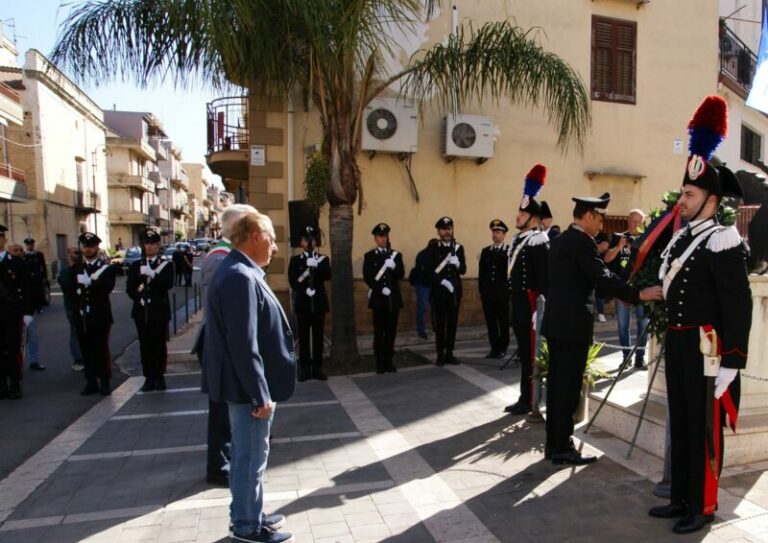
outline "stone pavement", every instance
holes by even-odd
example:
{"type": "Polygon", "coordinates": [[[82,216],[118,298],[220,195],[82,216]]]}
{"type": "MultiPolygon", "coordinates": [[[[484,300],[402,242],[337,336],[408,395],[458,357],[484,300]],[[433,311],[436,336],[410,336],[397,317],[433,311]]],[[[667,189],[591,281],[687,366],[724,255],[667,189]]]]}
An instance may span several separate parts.
{"type": "MultiPolygon", "coordinates": [[[[517,398],[517,370],[503,371],[479,357],[486,351],[482,343],[467,341],[457,353],[465,363],[457,367],[425,366],[382,376],[364,374],[298,384],[295,398],[277,408],[266,488],[267,508],[288,515],[288,527],[297,542],[318,543],[377,542],[395,543],[611,541],[768,541],[768,480],[757,465],[724,473],[718,518],[708,531],[687,536],[673,536],[670,522],[648,518],[647,509],[661,502],[650,494],[661,469],[661,460],[641,452],[625,461],[626,444],[599,432],[591,433],[580,446],[601,456],[596,464],[579,468],[556,468],[543,459],[544,427],[502,413],[503,406],[517,398]]],[[[0,541],[4,543],[131,542],[227,542],[229,490],[210,487],[204,483],[207,398],[198,392],[199,373],[170,374],[168,392],[139,393],[142,378],[134,376],[0,483],[0,541]]]]}

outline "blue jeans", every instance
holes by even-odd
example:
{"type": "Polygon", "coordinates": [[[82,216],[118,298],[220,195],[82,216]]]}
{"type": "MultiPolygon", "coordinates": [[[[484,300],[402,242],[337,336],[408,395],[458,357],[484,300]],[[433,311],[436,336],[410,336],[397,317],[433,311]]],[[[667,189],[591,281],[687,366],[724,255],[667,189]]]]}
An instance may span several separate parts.
{"type": "Polygon", "coordinates": [[[37,322],[37,318],[33,318],[32,323],[27,327],[26,334],[26,360],[29,364],[38,363],[38,345],[37,322]]]}
{"type": "MultiPolygon", "coordinates": [[[[596,309],[598,314],[605,314],[605,299],[599,297],[595,297],[595,301],[596,309]]],[[[617,304],[619,303],[618,301],[617,304]]]]}
{"type": "Polygon", "coordinates": [[[269,437],[273,416],[268,419],[256,419],[251,414],[254,407],[250,404],[239,404],[229,403],[228,408],[231,427],[231,453],[229,479],[232,500],[230,508],[230,520],[235,534],[245,535],[261,529],[263,506],[263,476],[266,468],[269,451],[269,437]]]}
{"type": "Polygon", "coordinates": [[[417,299],[416,318],[417,332],[421,335],[426,335],[426,330],[424,317],[428,305],[431,291],[431,287],[429,286],[415,285],[417,299]]]}
{"type": "Polygon", "coordinates": [[[633,345],[630,341],[630,336],[631,314],[635,313],[637,324],[638,346],[635,355],[635,360],[640,361],[644,359],[645,347],[647,343],[647,333],[642,333],[646,328],[649,319],[644,317],[642,305],[632,306],[617,299],[615,305],[618,328],[619,342],[622,346],[623,355],[625,360],[629,354],[633,345]]]}
{"type": "Polygon", "coordinates": [[[67,310],[67,317],[69,324],[70,330],[69,345],[70,353],[74,362],[82,364],[82,358],[83,358],[79,343],[73,318],[73,312],[67,310]]]}

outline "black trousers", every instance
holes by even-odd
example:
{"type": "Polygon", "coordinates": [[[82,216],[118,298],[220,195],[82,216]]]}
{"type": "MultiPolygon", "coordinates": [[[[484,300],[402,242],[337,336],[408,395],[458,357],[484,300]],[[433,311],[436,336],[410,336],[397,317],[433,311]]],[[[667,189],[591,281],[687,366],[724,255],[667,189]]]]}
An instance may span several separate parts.
{"type": "Polygon", "coordinates": [[[179,266],[175,268],[175,285],[178,286],[182,285],[182,283],[184,279],[184,270],[179,266]]]}
{"type": "Polygon", "coordinates": [[[373,309],[374,339],[374,352],[377,361],[382,361],[391,360],[394,353],[394,346],[397,330],[399,315],[399,309],[393,307],[393,310],[385,309],[373,309]]]}
{"type": "Polygon", "coordinates": [[[505,353],[508,347],[510,338],[509,331],[509,312],[510,308],[509,303],[509,298],[506,291],[497,295],[485,295],[481,297],[484,316],[487,328],[490,347],[492,351],[505,353]]]}
{"type": "Polygon", "coordinates": [[[455,341],[461,296],[449,293],[444,287],[439,286],[432,289],[431,304],[433,309],[433,313],[436,342],[436,349],[438,354],[447,353],[452,353],[455,345],[455,341]]]}
{"type": "Polygon", "coordinates": [[[112,374],[112,361],[108,343],[112,324],[101,322],[95,319],[88,319],[87,321],[80,317],[76,317],[75,321],[77,337],[80,344],[83,357],[84,369],[84,375],[87,381],[91,382],[97,379],[110,379],[112,374]]]}
{"type": "Polygon", "coordinates": [[[532,320],[536,307],[535,292],[528,295],[520,295],[512,298],[512,327],[516,338],[518,355],[520,362],[521,373],[519,402],[531,407],[533,394],[533,380],[535,360],[535,333],[532,320]]]}
{"type": "Polygon", "coordinates": [[[211,401],[209,397],[209,407],[207,433],[207,464],[206,471],[207,475],[215,476],[228,474],[226,468],[229,464],[230,454],[231,432],[229,417],[228,406],[226,402],[219,402],[211,401]]]}
{"type": "Polygon", "coordinates": [[[14,380],[21,380],[23,369],[21,347],[21,339],[23,322],[22,317],[14,312],[0,312],[0,377],[7,378],[14,380]]]}
{"type": "Polygon", "coordinates": [[[568,452],[571,446],[571,438],[574,428],[573,418],[577,408],[581,392],[589,345],[568,341],[548,338],[549,364],[546,385],[546,401],[547,405],[546,424],[546,448],[553,454],[568,452]]]}
{"type": "MultiPolygon", "coordinates": [[[[708,484],[706,471],[711,471],[706,452],[706,431],[705,408],[707,400],[706,379],[703,373],[703,359],[699,348],[700,337],[699,328],[683,330],[668,330],[666,337],[665,354],[665,369],[670,427],[671,445],[672,503],[689,506],[691,514],[705,514],[705,508],[709,507],[708,515],[716,505],[717,483],[711,476],[708,484]],[[707,484],[715,485],[707,489],[707,484]]],[[[723,443],[723,426],[719,423],[715,429],[719,438],[718,465],[721,470],[724,450],[723,443]]],[[[729,388],[738,396],[739,380],[738,375],[729,388]]],[[[724,413],[721,409],[719,420],[725,421],[724,413]]]]}
{"type": "Polygon", "coordinates": [[[134,319],[137,331],[140,349],[140,354],[144,377],[150,379],[156,379],[164,376],[167,365],[167,352],[168,320],[151,320],[147,322],[142,319],[134,319]]]}
{"type": "Polygon", "coordinates": [[[191,266],[186,270],[185,269],[184,274],[185,282],[186,286],[191,286],[192,284],[192,280],[193,270],[191,266]]]}
{"type": "Polygon", "coordinates": [[[296,315],[299,334],[299,363],[305,365],[311,365],[319,367],[322,366],[324,345],[324,332],[325,312],[313,312],[296,311],[296,315]]]}

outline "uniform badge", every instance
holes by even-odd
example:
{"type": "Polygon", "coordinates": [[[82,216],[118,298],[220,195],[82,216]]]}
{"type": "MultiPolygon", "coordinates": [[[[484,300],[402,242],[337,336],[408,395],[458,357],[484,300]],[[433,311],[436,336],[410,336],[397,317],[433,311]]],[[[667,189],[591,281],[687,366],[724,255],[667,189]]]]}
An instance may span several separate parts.
{"type": "Polygon", "coordinates": [[[529,197],[527,194],[523,196],[520,206],[521,209],[527,209],[529,205],[530,201],[529,197]]]}
{"type": "Polygon", "coordinates": [[[706,163],[702,157],[698,155],[692,155],[689,161],[687,170],[689,179],[694,181],[703,175],[706,169],[706,163]]]}

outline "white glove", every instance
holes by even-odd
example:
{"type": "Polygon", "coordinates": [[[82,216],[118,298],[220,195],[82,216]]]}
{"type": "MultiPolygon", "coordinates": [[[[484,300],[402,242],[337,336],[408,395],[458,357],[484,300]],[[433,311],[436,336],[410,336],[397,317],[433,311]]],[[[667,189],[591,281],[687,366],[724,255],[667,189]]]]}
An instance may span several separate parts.
{"type": "Polygon", "coordinates": [[[315,292],[316,292],[315,289],[311,288],[307,288],[305,292],[307,295],[311,297],[314,296],[315,292]]]}
{"type": "Polygon", "coordinates": [[[448,262],[450,264],[457,268],[461,267],[460,266],[460,262],[459,259],[456,255],[452,255],[454,256],[451,256],[448,262]]]}
{"type": "Polygon", "coordinates": [[[91,284],[91,280],[89,276],[84,273],[82,274],[77,275],[77,282],[82,285],[86,287],[87,287],[91,284]]]}
{"type": "Polygon", "coordinates": [[[318,266],[318,261],[315,257],[310,257],[306,259],[306,264],[308,267],[315,268],[318,266]]]}
{"type": "Polygon", "coordinates": [[[388,258],[385,262],[384,264],[384,268],[386,268],[394,270],[396,266],[396,265],[393,259],[392,258],[388,258]]]}
{"type": "Polygon", "coordinates": [[[730,384],[735,378],[738,372],[737,369],[721,367],[720,366],[718,374],[715,379],[715,398],[718,399],[723,395],[730,384]]]}
{"type": "Polygon", "coordinates": [[[441,285],[445,288],[451,293],[455,292],[454,291],[454,287],[451,283],[451,282],[446,279],[441,280],[441,285]]]}
{"type": "Polygon", "coordinates": [[[33,321],[33,316],[29,315],[24,315],[23,317],[23,321],[25,326],[29,327],[33,321]]]}
{"type": "Polygon", "coordinates": [[[140,266],[140,274],[146,276],[150,278],[154,278],[156,274],[156,271],[152,269],[149,265],[142,265],[144,266],[140,266]]]}
{"type": "Polygon", "coordinates": [[[391,291],[388,287],[384,287],[381,292],[385,296],[390,296],[391,292],[391,291]]]}

